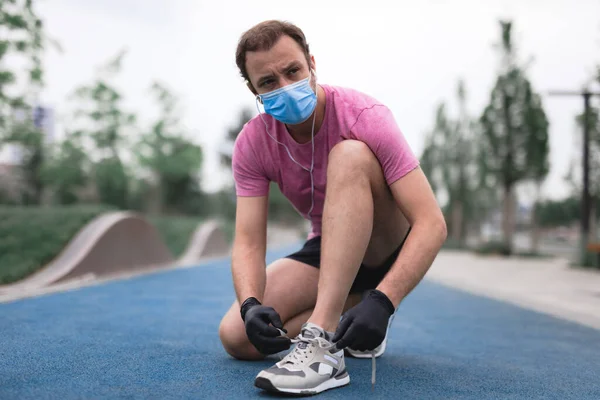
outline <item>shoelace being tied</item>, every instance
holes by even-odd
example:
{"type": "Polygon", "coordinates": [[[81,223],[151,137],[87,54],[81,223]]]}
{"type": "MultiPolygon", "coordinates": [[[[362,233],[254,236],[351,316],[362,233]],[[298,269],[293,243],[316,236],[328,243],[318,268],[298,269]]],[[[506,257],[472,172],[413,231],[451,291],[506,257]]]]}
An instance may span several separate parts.
{"type": "MultiPolygon", "coordinates": [[[[303,363],[303,357],[307,358],[306,352],[309,345],[311,344],[315,344],[321,348],[328,350],[335,348],[335,344],[331,343],[322,337],[315,335],[312,337],[307,337],[301,333],[295,338],[291,338],[291,343],[296,345],[294,349],[286,355],[281,358],[281,361],[285,361],[294,364],[298,362],[303,363]]],[[[371,351],[372,367],[372,374],[371,376],[372,392],[376,381],[376,363],[375,350],[371,351]]],[[[279,330],[281,335],[287,337],[283,331],[279,330]]]]}

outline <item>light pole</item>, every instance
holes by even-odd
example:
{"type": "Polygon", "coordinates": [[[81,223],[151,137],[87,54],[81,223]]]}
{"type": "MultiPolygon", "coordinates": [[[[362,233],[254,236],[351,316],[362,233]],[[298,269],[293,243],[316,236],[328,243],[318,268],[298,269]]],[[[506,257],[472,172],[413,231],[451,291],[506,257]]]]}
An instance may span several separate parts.
{"type": "Polygon", "coordinates": [[[592,92],[586,89],[582,91],[551,91],[547,94],[551,96],[582,96],[584,103],[583,140],[583,158],[582,162],[583,176],[583,183],[581,207],[581,217],[580,258],[580,262],[585,264],[587,251],[586,248],[588,243],[590,226],[589,221],[590,208],[591,202],[589,190],[589,159],[590,125],[590,102],[591,96],[600,96],[600,92],[592,92]]]}

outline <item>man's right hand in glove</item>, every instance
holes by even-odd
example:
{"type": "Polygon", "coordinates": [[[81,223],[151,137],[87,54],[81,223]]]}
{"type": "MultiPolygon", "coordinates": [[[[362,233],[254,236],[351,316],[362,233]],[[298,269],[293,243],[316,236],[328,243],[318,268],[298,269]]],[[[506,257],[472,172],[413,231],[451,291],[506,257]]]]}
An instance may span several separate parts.
{"type": "Polygon", "coordinates": [[[279,315],[272,307],[263,306],[256,298],[251,297],[244,302],[241,307],[241,315],[245,325],[246,333],[250,341],[261,354],[268,355],[277,353],[288,349],[291,345],[291,339],[281,335],[278,329],[280,329],[286,333],[288,332],[283,328],[283,324],[279,315]]]}

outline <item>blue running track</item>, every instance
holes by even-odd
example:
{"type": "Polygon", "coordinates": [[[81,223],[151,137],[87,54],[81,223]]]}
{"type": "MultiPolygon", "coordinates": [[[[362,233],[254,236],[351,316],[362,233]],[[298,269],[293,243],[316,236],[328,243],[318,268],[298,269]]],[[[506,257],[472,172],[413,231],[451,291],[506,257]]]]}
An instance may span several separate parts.
{"type": "MultiPolygon", "coordinates": [[[[253,386],[253,378],[260,370],[273,364],[276,358],[258,362],[241,362],[231,359],[220,347],[217,331],[220,318],[231,304],[233,293],[228,260],[210,262],[197,268],[174,270],[0,305],[0,399],[226,399],[271,398],[253,386]]],[[[318,398],[355,399],[383,398],[401,399],[600,399],[600,331],[591,329],[496,301],[474,296],[425,281],[402,304],[392,326],[387,353],[377,361],[377,385],[371,394],[371,360],[347,359],[351,385],[320,394],[318,398]]],[[[269,261],[286,253],[283,249],[269,254],[269,261]]]]}

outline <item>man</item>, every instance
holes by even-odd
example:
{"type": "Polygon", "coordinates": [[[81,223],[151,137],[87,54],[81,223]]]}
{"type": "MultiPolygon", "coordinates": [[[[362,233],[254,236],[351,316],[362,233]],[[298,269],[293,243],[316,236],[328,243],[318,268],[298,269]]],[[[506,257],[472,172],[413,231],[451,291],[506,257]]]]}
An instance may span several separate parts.
{"type": "Polygon", "coordinates": [[[388,108],[373,98],[354,90],[317,83],[316,64],[302,31],[294,25],[279,21],[265,21],[245,32],[239,42],[236,55],[237,66],[256,100],[259,114],[245,125],[234,146],[233,169],[237,195],[236,225],[232,259],[232,273],[237,299],[221,321],[219,333],[223,346],[230,355],[240,360],[256,360],[294,347],[290,353],[273,367],[260,372],[254,381],[257,387],[278,392],[312,394],[349,384],[349,375],[345,368],[344,353],[354,357],[379,356],[384,352],[389,320],[401,302],[421,280],[432,263],[446,237],[446,224],[426,178],[388,108]],[[303,249],[265,267],[268,190],[270,181],[277,182],[283,193],[300,213],[312,222],[312,229],[303,249]]]}

